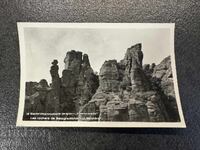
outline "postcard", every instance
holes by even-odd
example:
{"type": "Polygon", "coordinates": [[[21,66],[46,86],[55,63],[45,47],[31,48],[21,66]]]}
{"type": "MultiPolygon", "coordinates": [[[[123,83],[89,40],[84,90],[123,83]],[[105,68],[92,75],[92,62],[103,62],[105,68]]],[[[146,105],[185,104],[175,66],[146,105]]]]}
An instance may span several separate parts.
{"type": "Polygon", "coordinates": [[[184,128],[186,127],[182,110],[178,87],[175,58],[174,41],[174,36],[175,24],[171,23],[26,23],[20,22],[17,24],[19,37],[20,51],[20,62],[21,68],[19,105],[17,121],[17,126],[44,127],[88,127],[135,128],[184,128]]]}

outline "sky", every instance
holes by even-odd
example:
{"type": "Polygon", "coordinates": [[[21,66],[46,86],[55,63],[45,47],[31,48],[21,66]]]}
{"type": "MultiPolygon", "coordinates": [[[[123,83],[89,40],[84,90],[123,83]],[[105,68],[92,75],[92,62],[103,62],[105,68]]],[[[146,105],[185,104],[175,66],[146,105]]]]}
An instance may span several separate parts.
{"type": "Polygon", "coordinates": [[[39,28],[27,27],[24,29],[26,64],[26,81],[40,81],[41,79],[45,79],[49,82],[51,82],[50,69],[51,63],[54,59],[58,59],[59,71],[60,76],[64,67],[64,59],[68,51],[73,50],[81,51],[89,55],[90,63],[94,71],[99,72],[100,69],[105,60],[115,59],[119,61],[124,58],[127,48],[138,43],[142,43],[142,49],[144,56],[143,60],[143,64],[149,64],[154,63],[158,64],[166,57],[170,55],[170,29],[166,28],[159,29],[157,28],[135,29],[134,28],[128,29],[100,29],[68,28],[39,28]]]}

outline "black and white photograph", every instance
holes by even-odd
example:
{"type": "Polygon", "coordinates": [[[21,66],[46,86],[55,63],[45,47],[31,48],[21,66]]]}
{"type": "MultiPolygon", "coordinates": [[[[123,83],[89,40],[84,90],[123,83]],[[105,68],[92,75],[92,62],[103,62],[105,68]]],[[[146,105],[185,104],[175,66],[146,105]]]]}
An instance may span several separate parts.
{"type": "Polygon", "coordinates": [[[179,95],[174,48],[174,36],[175,24],[171,23],[28,23],[18,22],[18,31],[20,46],[20,61],[21,67],[19,107],[18,111],[17,126],[68,127],[131,127],[184,128],[186,127],[181,106],[181,101],[179,95]]]}

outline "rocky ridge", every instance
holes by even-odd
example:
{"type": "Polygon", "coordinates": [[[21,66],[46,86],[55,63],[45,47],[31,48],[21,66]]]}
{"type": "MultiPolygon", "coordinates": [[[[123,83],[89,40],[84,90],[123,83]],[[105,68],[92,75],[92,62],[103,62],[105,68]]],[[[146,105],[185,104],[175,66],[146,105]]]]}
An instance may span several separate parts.
{"type": "Polygon", "coordinates": [[[92,118],[89,114],[95,114],[95,119],[90,121],[149,121],[154,122],[175,121],[179,121],[178,111],[175,97],[170,57],[165,58],[160,64],[156,65],[154,63],[150,65],[148,64],[143,65],[143,59],[142,44],[137,44],[127,49],[124,59],[119,62],[115,60],[108,60],[104,62],[100,70],[99,76],[96,75],[90,65],[88,54],[82,54],[82,52],[71,50],[73,51],[68,51],[64,60],[65,66],[61,77],[59,77],[58,70],[58,62],[54,59],[50,72],[52,79],[51,85],[47,84],[46,80],[42,79],[39,83],[33,82],[26,82],[26,108],[25,112],[74,112],[79,113],[79,120],[83,120],[87,117],[92,118]]]}
{"type": "Polygon", "coordinates": [[[124,59],[119,62],[115,60],[111,60],[105,61],[100,70],[99,77],[99,87],[96,92],[93,96],[91,100],[82,108],[81,112],[85,113],[89,113],[96,112],[98,117],[98,121],[147,121],[156,122],[171,121],[175,121],[179,120],[178,112],[176,102],[174,91],[172,76],[171,64],[170,57],[165,58],[160,64],[156,66],[155,64],[147,65],[142,66],[143,54],[141,48],[141,44],[137,44],[127,49],[124,59]]]}

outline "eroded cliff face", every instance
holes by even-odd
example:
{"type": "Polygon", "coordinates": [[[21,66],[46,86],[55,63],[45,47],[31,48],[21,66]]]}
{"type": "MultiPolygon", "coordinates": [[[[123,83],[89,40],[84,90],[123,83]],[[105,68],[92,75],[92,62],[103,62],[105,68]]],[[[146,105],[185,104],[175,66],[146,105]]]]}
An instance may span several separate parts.
{"type": "Polygon", "coordinates": [[[93,70],[90,65],[89,59],[87,54],[82,55],[82,52],[71,50],[73,51],[67,52],[66,56],[64,60],[65,64],[65,69],[62,74],[61,81],[62,88],[61,105],[62,106],[64,110],[71,112],[69,104],[68,105],[69,101],[75,105],[75,112],[78,112],[82,106],[86,104],[91,99],[99,85],[99,83],[98,76],[94,74],[93,70]]]}
{"type": "Polygon", "coordinates": [[[54,60],[50,69],[52,80],[50,86],[44,79],[39,82],[26,82],[26,88],[25,112],[46,112],[51,113],[55,112],[80,114],[78,119],[84,121],[87,117],[87,121],[141,121],[154,122],[175,121],[179,121],[179,116],[175,96],[171,63],[170,57],[165,58],[160,64],[156,65],[153,62],[151,65],[142,63],[143,59],[142,44],[137,44],[132,46],[126,50],[124,58],[119,63],[115,60],[109,60],[105,61],[100,69],[99,75],[96,75],[91,67],[88,55],[74,50],[67,52],[65,59],[64,58],[65,67],[61,75],[57,74],[59,69],[57,60],[54,60]]]}
{"type": "MultiPolygon", "coordinates": [[[[99,77],[99,87],[97,91],[93,96],[91,100],[81,109],[80,113],[96,113],[99,121],[150,121],[155,122],[172,121],[176,121],[180,119],[177,117],[173,117],[169,110],[169,108],[173,110],[174,108],[174,113],[178,115],[175,101],[171,101],[176,99],[175,98],[172,76],[170,57],[168,57],[162,61],[159,65],[151,64],[153,65],[144,65],[144,67],[142,63],[143,57],[142,48],[141,44],[137,44],[127,49],[124,59],[119,62],[115,60],[111,60],[105,61],[100,70],[99,77]]],[[[84,120],[85,115],[80,115],[81,120],[84,120]]]]}
{"type": "Polygon", "coordinates": [[[52,80],[51,84],[49,86],[46,80],[41,80],[39,83],[35,82],[26,82],[26,94],[24,118],[26,118],[26,112],[41,113],[55,113],[59,112],[66,113],[78,113],[82,106],[83,106],[90,101],[95,92],[99,85],[98,77],[93,71],[90,65],[89,59],[87,54],[82,55],[82,52],[72,50],[72,51],[67,52],[66,56],[64,60],[65,68],[62,72],[61,77],[58,72],[59,69],[57,60],[54,60],[50,69],[50,73],[52,80]]]}
{"type": "Polygon", "coordinates": [[[176,121],[180,119],[179,116],[176,100],[175,95],[174,85],[173,78],[171,63],[171,59],[169,55],[168,57],[165,58],[159,65],[155,66],[154,70],[152,74],[152,81],[158,88],[159,86],[158,90],[163,96],[163,103],[164,103],[166,108],[166,112],[168,113],[170,119],[168,120],[172,121],[176,121]]]}

